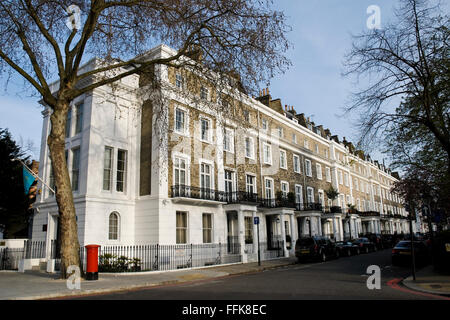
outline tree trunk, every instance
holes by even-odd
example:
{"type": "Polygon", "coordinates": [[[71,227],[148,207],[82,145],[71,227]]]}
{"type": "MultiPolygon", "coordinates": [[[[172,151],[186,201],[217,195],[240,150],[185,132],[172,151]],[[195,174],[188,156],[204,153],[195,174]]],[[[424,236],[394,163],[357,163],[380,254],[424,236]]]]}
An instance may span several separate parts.
{"type": "Polygon", "coordinates": [[[53,112],[51,116],[51,131],[47,141],[49,148],[56,188],[56,200],[59,212],[59,224],[61,239],[61,278],[65,279],[69,276],[66,271],[70,265],[80,266],[79,246],[76,217],[70,178],[65,157],[65,129],[67,116],[70,106],[69,101],[64,101],[58,100],[57,105],[53,108],[53,112]]]}

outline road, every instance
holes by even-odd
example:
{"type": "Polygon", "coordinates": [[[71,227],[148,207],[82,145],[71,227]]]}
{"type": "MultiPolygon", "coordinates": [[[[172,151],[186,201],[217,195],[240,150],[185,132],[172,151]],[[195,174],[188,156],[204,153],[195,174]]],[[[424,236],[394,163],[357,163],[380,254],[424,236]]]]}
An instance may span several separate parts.
{"type": "Polygon", "coordinates": [[[390,256],[391,250],[385,250],[377,252],[342,258],[321,263],[298,264],[264,272],[228,277],[209,281],[180,284],[142,290],[129,291],[117,293],[82,297],[77,299],[108,300],[243,300],[288,300],[317,299],[321,300],[336,299],[362,299],[366,300],[393,299],[407,300],[424,299],[433,299],[433,297],[419,294],[400,288],[395,289],[387,283],[394,279],[402,279],[410,275],[410,268],[391,266],[390,256]],[[369,276],[366,272],[369,265],[378,265],[381,269],[381,290],[368,290],[367,285],[367,280],[369,276]]]}

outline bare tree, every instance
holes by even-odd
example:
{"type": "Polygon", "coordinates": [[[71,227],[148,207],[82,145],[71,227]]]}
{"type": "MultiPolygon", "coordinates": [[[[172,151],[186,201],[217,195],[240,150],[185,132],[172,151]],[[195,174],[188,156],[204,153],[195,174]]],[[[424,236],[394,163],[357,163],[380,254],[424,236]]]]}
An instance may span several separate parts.
{"type": "Polygon", "coordinates": [[[154,66],[162,64],[179,68],[187,61],[198,61],[190,67],[201,65],[202,70],[212,70],[219,74],[230,74],[237,71],[241,74],[240,85],[248,92],[256,92],[258,84],[269,79],[276,73],[284,71],[290,63],[284,55],[289,46],[284,33],[290,30],[285,24],[285,14],[272,10],[272,0],[90,0],[1,0],[0,5],[0,75],[5,78],[15,72],[20,74],[42,98],[43,103],[51,109],[51,131],[47,141],[49,148],[57,191],[56,199],[59,210],[61,233],[61,277],[67,278],[66,270],[69,265],[79,265],[77,226],[69,175],[64,154],[65,130],[67,116],[73,99],[98,87],[111,84],[130,75],[150,72],[154,66]],[[144,53],[160,42],[177,49],[176,53],[167,58],[149,59],[144,53]],[[102,62],[93,70],[82,72],[80,66],[95,55],[102,62]],[[57,90],[53,90],[48,81],[57,78],[57,90]],[[77,8],[80,8],[80,22],[77,21],[77,8]],[[67,10],[70,5],[73,10],[70,15],[67,10]]]}
{"type": "Polygon", "coordinates": [[[357,76],[358,80],[364,79],[369,84],[363,89],[353,94],[351,105],[346,108],[346,112],[360,112],[359,126],[362,145],[367,148],[394,126],[405,121],[423,126],[436,140],[447,155],[447,163],[450,163],[450,146],[449,83],[448,79],[450,72],[449,46],[450,30],[449,17],[441,14],[439,5],[427,0],[401,0],[401,6],[395,11],[396,21],[380,30],[374,29],[354,37],[353,47],[345,58],[345,76],[357,76]],[[403,98],[409,102],[397,107],[403,98]],[[393,107],[392,102],[398,105],[393,107]]]}

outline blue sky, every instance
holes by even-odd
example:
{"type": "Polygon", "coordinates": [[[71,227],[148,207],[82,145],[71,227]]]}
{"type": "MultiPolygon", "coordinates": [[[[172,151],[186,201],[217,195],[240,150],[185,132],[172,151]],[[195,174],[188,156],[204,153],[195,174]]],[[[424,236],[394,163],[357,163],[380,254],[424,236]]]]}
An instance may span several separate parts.
{"type": "MultiPolygon", "coordinates": [[[[348,102],[350,93],[357,89],[351,79],[341,77],[343,56],[351,47],[351,34],[358,34],[366,29],[366,22],[369,16],[366,12],[369,5],[378,5],[381,10],[381,26],[392,18],[392,10],[397,1],[387,0],[329,0],[313,1],[275,0],[274,5],[277,10],[283,10],[288,17],[288,24],[292,26],[292,31],[288,36],[293,45],[288,55],[294,65],[283,75],[278,76],[271,81],[270,92],[273,98],[280,98],[283,104],[293,105],[298,113],[303,113],[307,116],[311,117],[316,124],[321,124],[330,129],[333,133],[352,141],[356,141],[356,130],[353,126],[354,116],[342,116],[342,109],[348,102]]],[[[17,89],[22,87],[22,81],[14,78],[14,83],[9,86],[7,92],[0,92],[0,128],[9,128],[15,139],[33,140],[35,148],[33,156],[38,160],[41,136],[42,118],[36,97],[26,97],[17,89]]],[[[382,155],[374,154],[381,161],[382,155]]]]}

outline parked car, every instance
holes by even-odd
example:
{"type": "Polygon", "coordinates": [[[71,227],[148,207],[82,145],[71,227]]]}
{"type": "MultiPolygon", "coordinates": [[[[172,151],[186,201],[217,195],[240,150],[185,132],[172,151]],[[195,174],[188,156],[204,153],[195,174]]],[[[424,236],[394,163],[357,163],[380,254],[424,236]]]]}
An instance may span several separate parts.
{"type": "Polygon", "coordinates": [[[370,242],[374,243],[376,249],[380,250],[384,249],[384,246],[381,235],[379,234],[367,234],[365,237],[369,239],[370,242]]]}
{"type": "Polygon", "coordinates": [[[381,239],[383,246],[383,248],[391,248],[395,246],[396,242],[395,243],[393,235],[389,234],[383,234],[382,236],[381,234],[381,239]]]}
{"type": "Polygon", "coordinates": [[[359,255],[360,253],[360,247],[357,245],[349,241],[339,241],[341,242],[336,242],[336,247],[338,248],[340,256],[344,256],[359,255]]]}
{"type": "Polygon", "coordinates": [[[301,262],[310,259],[318,260],[323,262],[328,260],[330,258],[339,258],[339,251],[335,244],[330,240],[324,237],[318,236],[313,237],[300,238],[296,241],[295,250],[295,254],[299,262],[301,262]]]}
{"type": "MultiPolygon", "coordinates": [[[[392,255],[391,253],[392,261],[392,265],[409,265],[412,261],[412,257],[411,242],[412,241],[408,240],[398,242],[392,250],[392,255]]],[[[426,245],[423,241],[414,241],[414,248],[415,260],[417,265],[426,264],[429,259],[429,251],[426,245]]]]}
{"type": "Polygon", "coordinates": [[[364,253],[368,253],[372,251],[376,251],[377,250],[375,244],[368,239],[368,238],[363,237],[354,240],[353,243],[354,244],[358,246],[359,246],[361,252],[364,253]]]}

